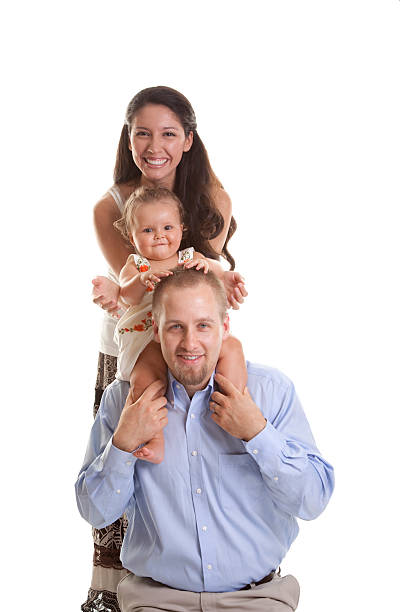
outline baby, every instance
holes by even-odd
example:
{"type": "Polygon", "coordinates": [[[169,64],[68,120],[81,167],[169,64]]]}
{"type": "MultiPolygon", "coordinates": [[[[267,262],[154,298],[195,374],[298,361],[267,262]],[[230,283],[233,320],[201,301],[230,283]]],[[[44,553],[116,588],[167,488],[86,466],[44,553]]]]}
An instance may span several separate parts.
{"type": "MultiPolygon", "coordinates": [[[[157,282],[163,277],[173,274],[173,269],[181,265],[187,268],[201,269],[206,273],[211,269],[224,284],[229,304],[237,304],[235,297],[239,293],[243,296],[247,295],[242,278],[238,273],[225,271],[217,261],[207,258],[190,247],[179,251],[184,229],[183,222],[183,205],[174,193],[164,188],[149,188],[139,187],[126,202],[123,217],[114,224],[133,245],[137,254],[130,254],[120,274],[120,300],[129,307],[119,320],[115,332],[115,339],[119,347],[116,378],[125,381],[131,380],[132,371],[140,354],[153,339],[152,316],[152,292],[157,282]]],[[[242,392],[247,380],[245,360],[240,342],[230,335],[223,343],[216,369],[234,384],[242,392]]],[[[162,462],[164,451],[164,442],[162,432],[134,454],[139,458],[155,463],[162,462]]],[[[140,380],[135,382],[136,388],[140,385],[140,380]]],[[[155,371],[154,380],[160,377],[155,371]]]]}

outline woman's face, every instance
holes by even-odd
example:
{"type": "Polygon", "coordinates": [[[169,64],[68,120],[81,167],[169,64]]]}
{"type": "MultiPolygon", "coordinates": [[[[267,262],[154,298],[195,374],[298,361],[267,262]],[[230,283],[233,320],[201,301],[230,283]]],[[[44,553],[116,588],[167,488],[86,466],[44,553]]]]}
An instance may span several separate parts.
{"type": "Polygon", "coordinates": [[[148,104],[140,109],[135,115],[131,125],[130,140],[130,147],[135,164],[142,173],[141,183],[165,187],[172,190],[174,185],[176,169],[181,160],[183,154],[191,148],[193,140],[193,132],[186,137],[181,123],[176,114],[167,107],[162,105],[148,104]]]}

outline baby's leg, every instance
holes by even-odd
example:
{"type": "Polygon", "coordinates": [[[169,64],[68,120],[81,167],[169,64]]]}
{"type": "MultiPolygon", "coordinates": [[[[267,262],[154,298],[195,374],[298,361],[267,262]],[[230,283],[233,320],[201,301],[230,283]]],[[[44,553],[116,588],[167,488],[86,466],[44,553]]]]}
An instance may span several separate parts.
{"type": "Polygon", "coordinates": [[[153,340],[146,346],[138,358],[132,371],[130,379],[130,383],[133,390],[133,401],[135,402],[142,394],[147,387],[156,380],[164,381],[165,387],[159,395],[164,395],[167,385],[167,367],[162,355],[160,344],[153,340]]]}
{"type": "Polygon", "coordinates": [[[242,393],[243,393],[247,383],[247,372],[246,363],[241,342],[236,338],[230,335],[222,343],[220,354],[216,369],[218,373],[222,374],[225,377],[242,393]]]}
{"type": "MultiPolygon", "coordinates": [[[[167,384],[167,367],[161,353],[160,345],[154,341],[148,344],[139,357],[132,371],[130,382],[131,388],[133,388],[133,400],[136,401],[150,384],[157,380],[161,380],[165,382],[165,387],[161,390],[159,396],[164,395],[167,384]]],[[[162,430],[156,436],[149,441],[139,450],[134,453],[137,458],[148,461],[152,463],[161,463],[164,457],[164,436],[162,430]]]]}

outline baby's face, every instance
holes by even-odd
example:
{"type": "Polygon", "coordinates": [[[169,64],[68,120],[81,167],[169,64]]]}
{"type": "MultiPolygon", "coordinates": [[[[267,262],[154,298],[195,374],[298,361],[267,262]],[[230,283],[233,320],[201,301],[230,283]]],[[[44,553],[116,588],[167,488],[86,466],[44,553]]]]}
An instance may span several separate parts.
{"type": "Polygon", "coordinates": [[[177,206],[172,200],[167,199],[141,204],[136,210],[131,225],[131,230],[132,242],[139,254],[150,260],[161,261],[169,258],[178,252],[182,238],[183,227],[177,206]]]}

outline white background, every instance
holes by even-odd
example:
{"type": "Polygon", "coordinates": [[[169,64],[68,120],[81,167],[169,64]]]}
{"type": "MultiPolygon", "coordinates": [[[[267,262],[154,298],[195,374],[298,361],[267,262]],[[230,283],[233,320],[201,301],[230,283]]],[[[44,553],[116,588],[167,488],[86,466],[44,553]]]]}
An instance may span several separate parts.
{"type": "Polygon", "coordinates": [[[400,2],[393,0],[323,0],[135,2],[82,1],[78,2],[15,2],[2,14],[0,38],[4,65],[1,100],[2,188],[3,354],[2,461],[3,487],[2,557],[11,572],[1,588],[9,590],[3,608],[77,612],[89,586],[91,554],[90,529],[76,511],[73,488],[89,434],[101,313],[90,302],[90,278],[106,270],[92,231],[91,207],[111,184],[115,152],[127,102],[140,88],[164,83],[180,90],[191,100],[214,169],[231,196],[239,230],[229,245],[250,289],[246,305],[232,317],[233,331],[242,338],[248,358],[278,367],[294,380],[321,451],[336,467],[337,487],[327,511],[313,523],[301,523],[300,534],[283,564],[283,572],[296,574],[302,586],[300,612],[396,609],[399,561],[398,515],[399,337],[398,227],[400,126],[399,121],[400,2]]]}

